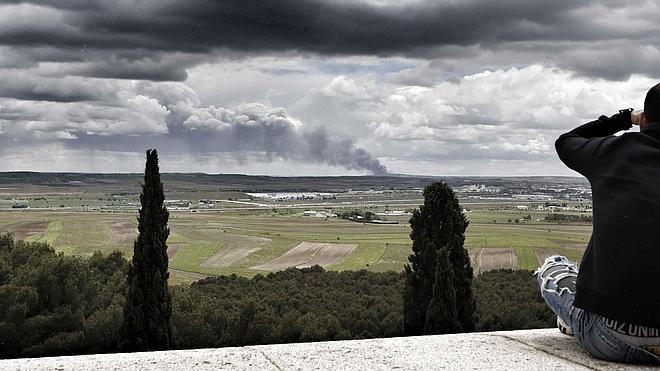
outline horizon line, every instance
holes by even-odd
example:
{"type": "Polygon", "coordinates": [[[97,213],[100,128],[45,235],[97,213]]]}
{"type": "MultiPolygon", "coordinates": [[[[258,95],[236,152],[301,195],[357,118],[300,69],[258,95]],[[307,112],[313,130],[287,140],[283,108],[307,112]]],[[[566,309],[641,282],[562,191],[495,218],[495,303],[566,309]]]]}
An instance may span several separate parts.
{"type": "MultiPolygon", "coordinates": [[[[443,177],[454,178],[458,177],[485,178],[530,178],[551,177],[574,178],[584,178],[583,176],[575,175],[560,175],[554,174],[532,175],[438,175],[416,174],[393,173],[381,174],[347,175],[279,175],[257,174],[235,173],[218,173],[194,172],[180,172],[175,171],[171,172],[161,172],[160,175],[169,174],[189,175],[196,174],[218,176],[222,175],[229,176],[248,176],[261,177],[284,178],[328,178],[351,177],[419,177],[417,178],[428,177],[438,178],[443,177]]],[[[92,175],[140,175],[144,172],[91,172],[69,171],[44,171],[22,170],[0,170],[0,174],[17,173],[46,174],[69,174],[92,175]]]]}

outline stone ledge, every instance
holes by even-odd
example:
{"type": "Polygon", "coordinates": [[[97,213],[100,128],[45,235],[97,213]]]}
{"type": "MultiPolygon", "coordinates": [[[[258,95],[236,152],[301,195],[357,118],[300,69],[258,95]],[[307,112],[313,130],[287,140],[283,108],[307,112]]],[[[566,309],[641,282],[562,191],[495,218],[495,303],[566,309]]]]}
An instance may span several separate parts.
{"type": "Polygon", "coordinates": [[[0,369],[31,370],[68,370],[131,369],[152,370],[174,369],[217,370],[308,370],[312,369],[333,370],[386,370],[397,369],[412,370],[448,369],[465,370],[536,370],[540,369],[583,370],[597,370],[658,369],[651,367],[643,367],[607,362],[596,359],[583,352],[575,340],[554,329],[529,330],[409,337],[345,341],[285,344],[224,348],[135,353],[0,360],[0,369]]]}

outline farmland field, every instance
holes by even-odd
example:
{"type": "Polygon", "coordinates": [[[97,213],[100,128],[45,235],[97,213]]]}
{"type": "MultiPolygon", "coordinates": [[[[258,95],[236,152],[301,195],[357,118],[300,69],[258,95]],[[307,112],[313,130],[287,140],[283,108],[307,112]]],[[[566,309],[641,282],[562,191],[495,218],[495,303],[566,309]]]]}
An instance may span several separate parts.
{"type": "MultiPolygon", "coordinates": [[[[402,271],[412,251],[408,221],[411,211],[423,203],[422,188],[431,179],[398,177],[381,178],[374,177],[282,178],[195,174],[168,174],[164,176],[170,218],[168,245],[172,282],[188,282],[212,275],[235,274],[249,277],[295,266],[300,267],[319,264],[330,270],[402,271]],[[372,224],[345,220],[334,216],[352,210],[375,213],[380,219],[399,224],[372,224]]],[[[533,269],[549,255],[562,254],[576,260],[581,258],[591,232],[591,224],[547,222],[543,218],[560,206],[565,215],[590,216],[590,199],[581,198],[588,186],[579,178],[456,178],[446,180],[455,188],[469,223],[464,241],[476,273],[499,268],[518,268],[533,269]]],[[[139,176],[130,174],[66,174],[4,173],[0,180],[0,233],[12,232],[17,239],[48,243],[64,254],[88,256],[97,250],[107,254],[117,249],[129,257],[137,231],[137,210],[139,206],[139,176]]]]}
{"type": "Polygon", "coordinates": [[[515,252],[512,248],[470,248],[468,249],[475,276],[485,271],[504,268],[515,269],[517,266],[518,261],[515,252]]]}
{"type": "MultiPolygon", "coordinates": [[[[209,275],[236,274],[247,276],[283,269],[289,266],[306,266],[318,263],[331,270],[350,270],[365,269],[375,271],[402,270],[411,251],[410,230],[405,217],[400,217],[400,224],[383,225],[367,224],[333,218],[304,217],[300,213],[282,214],[267,211],[247,213],[204,213],[172,212],[170,220],[171,235],[168,241],[171,271],[174,281],[188,281],[209,275]]],[[[533,269],[547,256],[558,253],[577,259],[581,257],[591,232],[591,225],[571,225],[536,222],[523,224],[483,222],[500,216],[496,211],[487,216],[478,213],[478,222],[471,222],[466,232],[465,247],[469,250],[476,274],[486,270],[506,267],[533,269]]],[[[56,249],[66,254],[89,255],[97,250],[106,253],[119,250],[129,257],[136,232],[136,213],[52,212],[23,211],[19,212],[0,212],[0,232],[14,232],[17,238],[49,243],[56,249]]],[[[467,216],[471,221],[471,212],[467,216]]]]}
{"type": "Polygon", "coordinates": [[[284,254],[272,261],[255,267],[251,267],[251,269],[259,270],[276,271],[283,270],[290,267],[304,268],[319,265],[324,267],[328,267],[346,258],[350,255],[357,245],[352,244],[317,243],[303,242],[298,245],[284,254]]]}

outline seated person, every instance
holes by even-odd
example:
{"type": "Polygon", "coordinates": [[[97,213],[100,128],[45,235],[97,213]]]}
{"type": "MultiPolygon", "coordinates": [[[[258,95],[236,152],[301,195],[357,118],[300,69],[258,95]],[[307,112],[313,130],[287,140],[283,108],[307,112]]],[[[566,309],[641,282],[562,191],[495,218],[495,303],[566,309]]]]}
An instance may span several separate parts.
{"type": "Polygon", "coordinates": [[[560,136],[555,143],[559,157],[567,166],[585,176],[591,183],[593,199],[593,233],[579,267],[562,256],[551,256],[538,271],[538,280],[544,300],[558,316],[558,325],[564,332],[574,334],[586,351],[600,359],[624,362],[660,364],[660,269],[660,83],[648,91],[644,104],[644,112],[639,114],[630,109],[621,111],[610,117],[603,116],[560,136]],[[614,136],[618,131],[630,129],[633,124],[640,125],[640,131],[614,136]]]}

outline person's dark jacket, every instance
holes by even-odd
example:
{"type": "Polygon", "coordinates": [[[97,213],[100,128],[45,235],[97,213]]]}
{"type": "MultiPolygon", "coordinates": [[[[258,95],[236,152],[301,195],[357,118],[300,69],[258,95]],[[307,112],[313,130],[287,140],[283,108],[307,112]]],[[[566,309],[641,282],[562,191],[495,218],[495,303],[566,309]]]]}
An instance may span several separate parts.
{"type": "Polygon", "coordinates": [[[596,121],[590,122],[560,136],[555,144],[560,159],[570,168],[585,176],[591,184],[593,199],[593,233],[579,268],[575,306],[612,319],[653,327],[660,327],[660,123],[650,123],[640,132],[629,132],[617,137],[612,134],[631,128],[630,114],[623,113],[610,117],[602,116],[596,121]]]}

